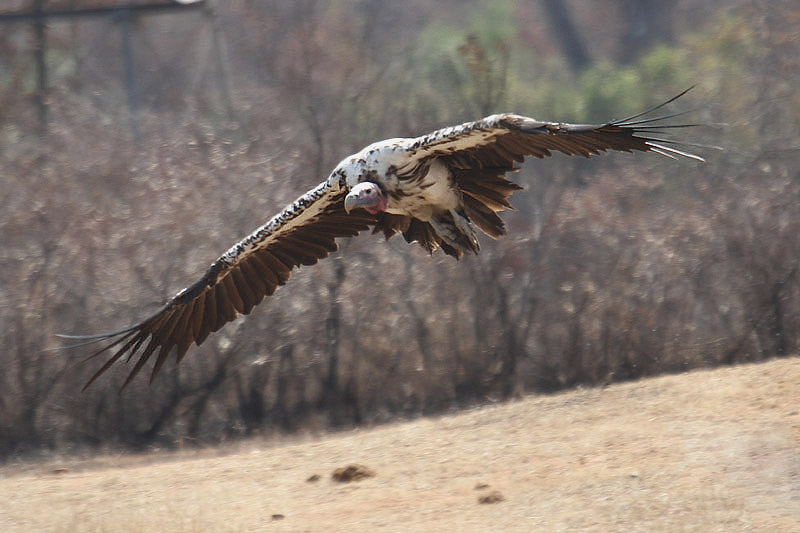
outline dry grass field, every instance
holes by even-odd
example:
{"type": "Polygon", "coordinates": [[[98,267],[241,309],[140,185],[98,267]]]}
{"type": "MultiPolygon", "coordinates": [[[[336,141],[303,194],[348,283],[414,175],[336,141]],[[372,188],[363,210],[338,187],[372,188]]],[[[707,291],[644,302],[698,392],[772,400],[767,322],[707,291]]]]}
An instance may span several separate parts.
{"type": "Polygon", "coordinates": [[[520,401],[477,409],[452,415],[279,443],[252,440],[235,448],[140,456],[102,457],[88,461],[66,460],[3,467],[0,473],[0,531],[626,531],[750,531],[781,532],[800,531],[800,358],[790,358],[760,364],[701,371],[548,396],[533,396],[520,401]],[[376,475],[346,483],[332,480],[333,470],[353,464],[364,465],[376,475]]]}

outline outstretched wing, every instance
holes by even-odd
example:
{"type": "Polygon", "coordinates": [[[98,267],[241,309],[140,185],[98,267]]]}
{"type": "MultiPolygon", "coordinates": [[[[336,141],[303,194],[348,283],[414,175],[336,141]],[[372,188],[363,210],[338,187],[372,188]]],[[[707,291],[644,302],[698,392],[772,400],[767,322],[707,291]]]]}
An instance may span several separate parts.
{"type": "Polygon", "coordinates": [[[246,314],[288,280],[292,269],[301,265],[312,265],[337,249],[336,238],[353,236],[375,224],[375,217],[363,211],[347,214],[342,203],[346,191],[332,188],[326,181],[299,198],[280,213],[230,249],[211,266],[200,280],[179,292],[158,312],[138,324],[110,333],[88,336],[61,336],[80,341],[76,346],[107,340],[111,341],[86,359],[90,360],[106,352],[113,354],[85,385],[84,390],[117,361],[125,356],[128,362],[142,348],[141,354],[122,387],[128,386],[152,355],[157,354],[150,381],[157,375],[173,348],[177,348],[177,361],[181,361],[192,344],[200,345],[207,337],[241,314],[246,314]]]}
{"type": "MultiPolygon", "coordinates": [[[[663,103],[625,119],[595,125],[545,122],[514,114],[493,115],[480,120],[442,129],[406,142],[407,162],[396,170],[399,177],[413,178],[435,158],[447,164],[461,193],[464,215],[484,232],[495,238],[506,233],[505,225],[496,213],[512,207],[508,199],[520,186],[507,179],[506,174],[528,156],[544,158],[555,152],[588,157],[610,150],[654,152],[672,158],[679,156],[702,161],[701,157],[681,149],[681,145],[704,146],[668,138],[668,131],[696,125],[669,123],[669,119],[681,116],[686,112],[655,116],[655,112],[684,95],[691,87],[663,103]]],[[[440,246],[446,254],[459,258],[463,251],[446,245],[427,223],[405,216],[382,217],[376,229],[389,236],[396,231],[402,233],[408,241],[415,241],[431,252],[440,246]]]]}
{"type": "Polygon", "coordinates": [[[645,111],[624,119],[601,124],[578,124],[543,122],[531,118],[513,114],[492,115],[481,120],[439,130],[410,141],[407,149],[414,165],[429,158],[439,157],[454,169],[489,168],[511,168],[514,162],[522,162],[525,156],[544,158],[555,152],[588,157],[610,150],[621,151],[651,151],[670,157],[682,156],[700,161],[705,161],[700,157],[675,147],[692,144],[666,137],[668,130],[697,126],[693,124],[669,124],[664,121],[686,114],[686,112],[654,117],[650,115],[689,92],[689,88],[665,102],[645,111]]]}

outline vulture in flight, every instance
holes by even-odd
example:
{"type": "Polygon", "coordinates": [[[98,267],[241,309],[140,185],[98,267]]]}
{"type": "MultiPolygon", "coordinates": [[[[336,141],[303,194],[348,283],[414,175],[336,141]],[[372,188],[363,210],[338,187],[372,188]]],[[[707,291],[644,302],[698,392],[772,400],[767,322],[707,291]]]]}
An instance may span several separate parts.
{"type": "Polygon", "coordinates": [[[695,124],[669,124],[664,122],[685,113],[655,116],[651,114],[686,93],[688,89],[664,103],[628,118],[595,125],[546,122],[514,114],[495,114],[480,120],[442,129],[416,138],[396,138],[376,142],[340,162],[325,181],[308,191],[219,257],[199,280],[174,295],[157,313],[127,328],[108,333],[85,336],[62,335],[79,341],[68,348],[103,341],[108,342],[85,361],[107,353],[111,355],[86,384],[84,390],[120,359],[130,360],[140,353],[122,388],[133,380],[148,360],[155,356],[150,382],[158,373],[174,348],[179,363],[193,344],[201,345],[207,337],[241,314],[246,314],[288,280],[293,269],[302,265],[312,265],[337,250],[337,238],[354,236],[365,230],[384,234],[387,239],[397,233],[431,253],[437,249],[456,258],[479,251],[478,229],[495,239],[507,231],[498,213],[511,207],[509,195],[522,188],[505,176],[528,156],[544,158],[555,152],[588,157],[608,150],[653,152],[673,158],[680,156],[700,161],[704,160],[677,147],[684,143],[666,137],[669,129],[688,127],[695,124]]]}

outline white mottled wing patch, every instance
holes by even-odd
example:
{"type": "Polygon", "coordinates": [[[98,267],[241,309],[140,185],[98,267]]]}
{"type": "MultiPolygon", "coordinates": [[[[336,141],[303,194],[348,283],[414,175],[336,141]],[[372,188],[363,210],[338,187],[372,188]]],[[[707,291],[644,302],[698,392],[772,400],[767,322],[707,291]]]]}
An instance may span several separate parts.
{"type": "Polygon", "coordinates": [[[482,147],[495,142],[497,137],[510,133],[510,129],[504,122],[511,120],[525,120],[531,123],[525,126],[536,127],[544,124],[516,115],[505,114],[501,115],[492,115],[478,121],[468,122],[455,126],[444,128],[423,136],[408,140],[406,149],[413,156],[424,158],[434,155],[445,155],[482,147]]]}
{"type": "Polygon", "coordinates": [[[342,193],[339,188],[326,181],[299,197],[282,211],[249,235],[234,245],[220,257],[218,261],[232,267],[253,252],[266,248],[294,229],[313,219],[323,212],[325,208],[335,202],[342,193]]]}

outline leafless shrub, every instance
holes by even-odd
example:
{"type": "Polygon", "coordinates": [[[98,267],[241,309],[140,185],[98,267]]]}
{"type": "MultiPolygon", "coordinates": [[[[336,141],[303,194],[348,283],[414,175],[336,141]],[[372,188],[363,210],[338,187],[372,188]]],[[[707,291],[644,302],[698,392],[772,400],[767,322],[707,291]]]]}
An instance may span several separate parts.
{"type": "MultiPolygon", "coordinates": [[[[50,90],[50,132],[39,140],[34,117],[21,102],[26,68],[12,69],[0,86],[1,127],[0,198],[0,298],[0,457],[37,450],[114,446],[137,448],[211,442],[274,431],[317,430],[417,416],[522,394],[797,353],[800,321],[800,293],[796,264],[800,215],[796,148],[785,141],[797,121],[795,83],[772,83],[797,60],[780,35],[792,37],[772,8],[752,22],[774,47],[758,68],[761,77],[731,83],[722,78],[717,87],[722,109],[708,111],[707,123],[742,116],[714,140],[729,147],[704,166],[646,156],[618,156],[589,162],[558,159],[530,162],[516,177],[528,188],[513,198],[518,210],[505,215],[510,235],[498,241],[483,241],[481,255],[456,262],[395,240],[364,236],[342,243],[341,254],[295,273],[289,286],[191,352],[180,366],[168,365],[151,386],[143,376],[119,396],[124,368],[82,394],[79,390],[100,362],[80,363],[88,351],[53,352],[55,332],[91,333],[118,329],[146,315],[172,293],[196,279],[219,254],[320,179],[338,158],[378,137],[414,134],[452,119],[450,97],[428,87],[412,91],[415,54],[396,54],[385,34],[370,31],[322,1],[305,10],[276,3],[228,4],[224,16],[240,23],[242,53],[228,59],[237,80],[233,118],[211,96],[179,98],[184,76],[170,78],[172,97],[139,113],[139,143],[129,129],[127,112],[65,82],[50,90]]],[[[513,92],[505,66],[493,97],[513,92]]],[[[369,12],[387,33],[401,30],[381,21],[379,10],[369,12]]],[[[19,62],[12,47],[3,47],[2,58],[19,62]]]]}

